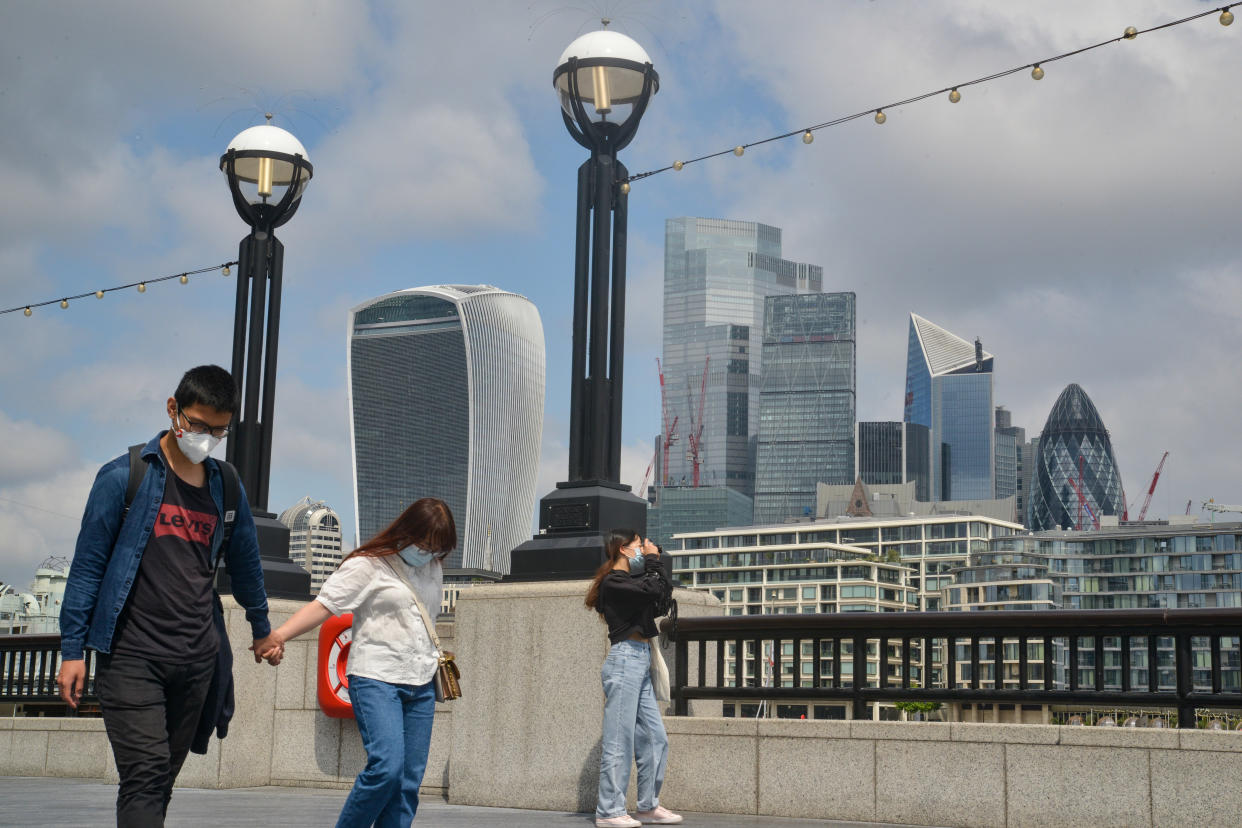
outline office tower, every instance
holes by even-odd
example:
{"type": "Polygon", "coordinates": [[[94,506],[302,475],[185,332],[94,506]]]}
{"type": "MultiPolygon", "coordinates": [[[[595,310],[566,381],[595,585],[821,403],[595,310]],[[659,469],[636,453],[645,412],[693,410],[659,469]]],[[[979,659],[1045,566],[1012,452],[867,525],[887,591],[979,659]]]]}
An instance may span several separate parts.
{"type": "Polygon", "coordinates": [[[915,500],[926,502],[930,500],[931,463],[929,445],[929,429],[921,424],[895,421],[858,422],[856,430],[856,458],[857,472],[863,483],[869,485],[889,485],[915,482],[915,500]]]}
{"type": "Polygon", "coordinates": [[[1017,514],[1017,520],[1030,527],[1030,506],[1031,494],[1033,490],[1034,474],[1038,452],[1039,438],[1034,437],[1021,446],[1021,464],[1019,477],[1020,487],[1017,514]]]}
{"type": "Polygon", "coordinates": [[[932,474],[932,500],[984,500],[994,498],[993,356],[983,350],[981,342],[970,343],[912,312],[909,331],[904,421],[917,423],[929,427],[932,474]]]}
{"type": "Polygon", "coordinates": [[[754,491],[754,455],[758,421],[764,303],[766,296],[821,292],[822,268],[781,258],[781,230],[752,222],[682,217],[666,221],[663,340],[663,370],[670,417],[679,417],[676,434],[679,450],[670,454],[667,475],[669,485],[729,486],[751,496],[754,491]]]}
{"type": "Polygon", "coordinates": [[[1072,383],[1065,388],[1056,401],[1041,434],[1029,503],[1029,528],[1036,532],[1054,529],[1074,529],[1098,526],[1101,516],[1119,516],[1124,510],[1121,480],[1108,433],[1093,403],[1079,384],[1072,383]]]}
{"type": "Polygon", "coordinates": [[[1026,443],[1025,429],[1012,425],[1012,414],[1002,406],[997,406],[995,410],[995,499],[1014,497],[1016,513],[1014,519],[1025,521],[1025,514],[1024,462],[1023,451],[1026,443]]]}
{"type": "Polygon", "coordinates": [[[443,499],[454,513],[459,545],[445,560],[451,575],[508,573],[510,550],[530,538],[544,409],[545,367],[543,329],[537,309],[527,298],[489,286],[442,285],[397,291],[363,303],[351,310],[348,331],[348,381],[356,511],[361,539],[378,533],[415,500],[429,495],[443,499]]]}
{"type": "Polygon", "coordinates": [[[748,526],[753,523],[753,499],[734,489],[723,486],[703,486],[699,487],[664,487],[657,490],[656,499],[648,513],[647,535],[660,546],[668,547],[675,532],[709,531],[725,527],[748,526]]]}
{"type": "Polygon", "coordinates": [[[312,501],[308,495],[280,514],[279,520],[290,529],[289,550],[290,559],[311,573],[310,592],[315,595],[329,575],[336,570],[343,558],[342,541],[342,532],[339,516],[324,501],[312,501]]]}
{"type": "Polygon", "coordinates": [[[854,428],[856,404],[856,296],[851,292],[769,296],[765,301],[753,520],[758,524],[815,517],[816,483],[842,484],[854,481],[854,428]]]}

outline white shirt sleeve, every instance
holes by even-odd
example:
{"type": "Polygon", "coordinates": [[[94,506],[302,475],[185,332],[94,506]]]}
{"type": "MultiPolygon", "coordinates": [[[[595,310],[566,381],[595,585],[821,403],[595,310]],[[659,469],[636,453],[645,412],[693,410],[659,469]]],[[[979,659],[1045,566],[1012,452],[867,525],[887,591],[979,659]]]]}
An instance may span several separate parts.
{"type": "Polygon", "coordinates": [[[330,575],[321,588],[316,599],[335,615],[355,610],[364,600],[367,592],[375,581],[370,563],[375,559],[358,556],[344,561],[335,572],[330,575]]]}

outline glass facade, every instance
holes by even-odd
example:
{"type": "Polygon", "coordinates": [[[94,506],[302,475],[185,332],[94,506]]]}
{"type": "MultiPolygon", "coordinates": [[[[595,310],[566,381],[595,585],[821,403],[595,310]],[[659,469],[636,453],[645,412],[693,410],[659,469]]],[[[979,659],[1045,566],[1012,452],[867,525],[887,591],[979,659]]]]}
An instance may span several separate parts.
{"type": "Polygon", "coordinates": [[[930,430],[930,455],[933,468],[931,497],[932,501],[953,500],[985,500],[994,498],[993,356],[983,351],[979,343],[972,344],[912,313],[908,343],[907,376],[904,421],[925,425],[930,430]]]}
{"type": "Polygon", "coordinates": [[[648,510],[648,536],[661,547],[670,548],[674,532],[697,532],[714,530],[726,526],[746,526],[753,522],[753,499],[734,489],[722,486],[680,487],[657,488],[655,495],[656,500],[648,510]]]}
{"type": "Polygon", "coordinates": [[[856,393],[855,293],[846,292],[767,297],[765,305],[754,506],[754,522],[768,523],[815,516],[817,483],[844,484],[854,482],[854,432],[856,393]]]}
{"type": "Polygon", "coordinates": [[[297,504],[281,513],[278,519],[290,529],[289,550],[290,558],[311,574],[310,592],[315,595],[329,575],[336,570],[343,558],[341,525],[337,513],[323,502],[304,497],[297,504]]]}
{"type": "Polygon", "coordinates": [[[915,500],[927,503],[930,499],[930,480],[929,429],[919,423],[887,422],[858,422],[856,432],[857,474],[866,485],[885,485],[915,482],[915,500]]]}
{"type": "Polygon", "coordinates": [[[526,298],[488,286],[443,285],[402,291],[363,304],[352,310],[347,341],[356,510],[360,540],[369,538],[385,527],[411,503],[424,496],[440,497],[453,509],[460,545],[445,559],[447,568],[508,573],[510,550],[529,538],[541,439],[545,377],[543,330],[537,309],[526,298]]]}
{"type": "Polygon", "coordinates": [[[1089,528],[1098,524],[1100,516],[1120,516],[1124,510],[1122,483],[1108,433],[1093,403],[1078,384],[1069,384],[1057,399],[1040,436],[1028,506],[1027,525],[1035,532],[1053,529],[1089,528]]]}
{"type": "Polygon", "coordinates": [[[758,427],[764,302],[765,296],[821,292],[822,268],[781,259],[781,230],[752,222],[682,217],[666,221],[663,321],[663,368],[669,417],[678,416],[677,443],[681,450],[670,452],[666,481],[671,485],[694,485],[694,471],[685,436],[701,427],[699,458],[699,485],[731,487],[751,496],[754,491],[754,444],[758,427]],[[705,392],[700,400],[706,370],[705,392]]]}

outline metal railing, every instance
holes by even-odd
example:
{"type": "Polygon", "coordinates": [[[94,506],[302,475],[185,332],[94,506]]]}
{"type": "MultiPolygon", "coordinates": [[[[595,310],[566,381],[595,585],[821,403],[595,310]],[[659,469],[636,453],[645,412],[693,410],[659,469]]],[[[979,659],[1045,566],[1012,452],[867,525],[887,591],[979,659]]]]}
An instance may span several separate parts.
{"type": "Polygon", "coordinates": [[[868,703],[905,701],[1019,703],[1162,707],[1177,708],[1179,727],[1195,727],[1195,708],[1242,708],[1242,665],[1238,664],[1242,631],[1242,609],[1137,610],[881,613],[743,616],[679,618],[675,632],[676,662],[672,696],[676,715],[687,715],[689,701],[697,699],[790,701],[843,700],[851,704],[854,719],[866,718],[868,703]],[[690,664],[696,664],[695,683],[690,683],[690,664]],[[764,686],[765,672],[771,672],[770,686],[764,686]]]}
{"type": "MultiPolygon", "coordinates": [[[[61,705],[71,716],[73,711],[60,700],[56,679],[60,664],[60,635],[16,635],[0,636],[0,703],[17,703],[56,707],[61,705]]],[[[93,706],[97,704],[94,683],[94,664],[96,653],[88,650],[85,655],[88,680],[80,706],[93,706]]]]}

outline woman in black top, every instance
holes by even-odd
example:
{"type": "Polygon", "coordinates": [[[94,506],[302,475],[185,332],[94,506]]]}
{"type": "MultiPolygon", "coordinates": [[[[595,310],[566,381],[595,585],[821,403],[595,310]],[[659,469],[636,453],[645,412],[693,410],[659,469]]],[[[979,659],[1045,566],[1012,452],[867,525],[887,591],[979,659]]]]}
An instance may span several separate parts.
{"type": "Polygon", "coordinates": [[[586,606],[595,609],[607,624],[611,646],[601,672],[606,699],[604,713],[599,789],[595,824],[601,828],[631,828],[645,824],[678,824],[683,818],[659,805],[658,796],[665,775],[668,741],[650,678],[651,638],[656,635],[655,604],[664,593],[667,580],[657,547],[633,530],[613,530],[606,540],[607,560],[595,575],[586,597],[586,606]],[[625,801],[632,759],[637,768],[637,820],[626,814],[625,801]]]}

